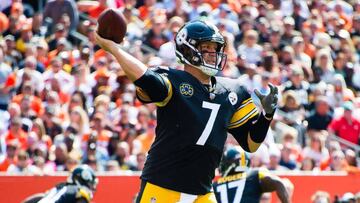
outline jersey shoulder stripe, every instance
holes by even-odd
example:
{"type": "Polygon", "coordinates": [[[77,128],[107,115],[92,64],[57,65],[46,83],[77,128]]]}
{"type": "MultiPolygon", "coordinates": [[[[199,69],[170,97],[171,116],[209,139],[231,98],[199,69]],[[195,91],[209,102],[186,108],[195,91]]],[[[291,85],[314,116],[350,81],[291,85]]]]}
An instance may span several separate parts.
{"type": "Polygon", "coordinates": [[[254,107],[248,108],[243,110],[240,110],[236,112],[231,120],[232,121],[228,126],[229,129],[236,128],[241,126],[247,122],[249,120],[253,118],[259,114],[256,106],[254,104],[254,107]]]}
{"type": "Polygon", "coordinates": [[[236,110],[235,111],[232,116],[228,125],[228,129],[240,127],[249,120],[255,117],[259,114],[257,107],[252,99],[250,94],[246,88],[242,85],[240,83],[238,80],[234,79],[220,77],[216,77],[216,79],[227,91],[236,93],[238,98],[237,102],[234,106],[236,110]]]}
{"type": "MultiPolygon", "coordinates": [[[[172,85],[170,81],[169,80],[168,75],[170,72],[170,71],[169,67],[163,66],[158,66],[154,67],[151,67],[148,69],[158,74],[162,79],[167,87],[168,91],[167,96],[163,101],[159,102],[155,102],[156,105],[160,107],[162,107],[166,105],[170,100],[172,96],[173,92],[172,89],[172,85]]],[[[138,87],[136,87],[136,95],[139,100],[144,103],[149,103],[153,102],[150,97],[142,88],[138,87]]]]}
{"type": "Polygon", "coordinates": [[[163,79],[165,82],[167,86],[168,92],[167,97],[161,102],[156,102],[155,104],[160,107],[162,107],[166,105],[170,100],[173,94],[173,90],[172,85],[169,79],[168,78],[168,77],[163,76],[165,75],[160,74],[160,75],[163,79]]]}
{"type": "Polygon", "coordinates": [[[89,202],[91,201],[91,197],[92,195],[90,191],[88,189],[84,188],[79,188],[79,190],[78,190],[76,195],[76,199],[84,198],[85,199],[89,202]]]}
{"type": "Polygon", "coordinates": [[[250,116],[257,113],[257,108],[255,104],[254,104],[252,99],[251,98],[249,99],[239,107],[233,115],[230,121],[230,126],[235,125],[242,121],[244,117],[250,116]]]}

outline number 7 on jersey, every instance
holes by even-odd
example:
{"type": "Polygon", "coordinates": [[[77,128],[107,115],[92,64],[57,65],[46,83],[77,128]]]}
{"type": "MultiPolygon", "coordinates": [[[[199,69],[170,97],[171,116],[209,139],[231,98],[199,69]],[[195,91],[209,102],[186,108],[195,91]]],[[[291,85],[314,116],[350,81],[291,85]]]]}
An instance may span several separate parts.
{"type": "Polygon", "coordinates": [[[211,132],[217,116],[220,106],[220,104],[212,103],[204,101],[203,100],[202,107],[204,108],[212,110],[208,121],[203,131],[196,144],[198,145],[202,145],[203,146],[206,142],[211,132]]]}

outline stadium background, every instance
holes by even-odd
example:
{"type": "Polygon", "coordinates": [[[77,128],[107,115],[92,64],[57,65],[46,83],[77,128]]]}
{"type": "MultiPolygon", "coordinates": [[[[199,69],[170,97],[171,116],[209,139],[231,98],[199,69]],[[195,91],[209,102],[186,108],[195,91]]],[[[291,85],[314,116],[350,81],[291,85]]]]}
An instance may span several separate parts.
{"type": "MultiPolygon", "coordinates": [[[[266,94],[268,82],[279,86],[281,92],[278,110],[266,140],[258,152],[251,155],[252,167],[264,167],[275,173],[288,178],[294,187],[293,202],[310,202],[311,196],[318,190],[328,192],[332,200],[337,196],[343,200],[360,192],[359,180],[360,168],[360,131],[360,2],[355,0],[284,1],[276,0],[259,1],[235,0],[137,0],[60,1],[0,0],[0,172],[0,202],[18,202],[27,195],[43,191],[64,178],[55,175],[72,169],[76,164],[83,163],[89,164],[100,174],[115,173],[138,174],[141,170],[149,147],[154,137],[155,115],[153,105],[141,106],[134,94],[135,87],[129,83],[117,63],[94,43],[94,34],[96,27],[96,19],[102,11],[109,7],[118,8],[123,11],[129,22],[127,35],[122,47],[149,66],[164,65],[181,68],[176,62],[172,39],[178,28],[188,20],[203,18],[214,22],[227,40],[228,63],[221,75],[238,79],[251,91],[256,88],[266,94]],[[352,125],[346,125],[346,114],[352,125]]],[[[125,203],[138,188],[138,176],[106,176],[100,176],[99,189],[95,196],[95,202],[109,202],[124,198],[125,203]]],[[[237,144],[230,137],[226,146],[237,144]]]]}
{"type": "MultiPolygon", "coordinates": [[[[313,175],[313,174],[279,175],[284,178],[289,178],[290,180],[295,186],[293,198],[293,203],[299,203],[310,202],[311,197],[315,191],[320,190],[326,191],[330,193],[332,197],[349,192],[355,193],[358,191],[360,183],[360,175],[349,175],[332,173],[332,174],[313,175]]],[[[53,176],[49,177],[29,176],[4,176],[0,178],[0,193],[2,202],[15,203],[19,202],[28,196],[45,190],[51,187],[60,181],[65,181],[67,176],[53,176]],[[15,187],[17,190],[16,196],[8,195],[13,193],[15,187]]],[[[105,202],[110,203],[125,202],[131,202],[134,196],[138,191],[140,180],[138,176],[134,176],[114,175],[108,174],[104,176],[100,176],[100,181],[98,189],[93,202],[105,202]]],[[[272,203],[278,202],[274,193],[272,203]]]]}

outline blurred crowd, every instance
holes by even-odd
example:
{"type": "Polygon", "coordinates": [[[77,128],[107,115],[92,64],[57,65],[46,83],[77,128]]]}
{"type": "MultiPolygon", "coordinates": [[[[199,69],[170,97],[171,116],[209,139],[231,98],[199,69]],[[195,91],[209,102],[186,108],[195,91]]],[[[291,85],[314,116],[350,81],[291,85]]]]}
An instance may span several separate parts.
{"type": "Polygon", "coordinates": [[[330,194],[324,191],[318,190],[320,191],[317,191],[312,195],[311,200],[312,203],[332,203],[330,202],[337,203],[358,203],[360,200],[360,192],[354,194],[350,192],[347,192],[341,195],[335,195],[334,201],[331,201],[331,199],[330,194]]]}
{"type": "MultiPolygon", "coordinates": [[[[119,65],[112,56],[102,50],[95,44],[96,20],[102,11],[110,7],[120,9],[128,22],[126,38],[120,46],[149,66],[163,65],[181,69],[181,65],[177,63],[173,38],[180,27],[189,20],[206,19],[215,23],[226,40],[227,65],[220,75],[240,80],[252,93],[255,88],[265,94],[269,91],[268,82],[277,85],[280,91],[279,107],[266,140],[255,154],[251,154],[252,167],[265,167],[271,170],[336,171],[359,172],[360,124],[360,2],[355,0],[316,0],[269,0],[265,1],[235,0],[109,0],[87,1],[61,0],[37,1],[1,0],[0,8],[0,171],[15,173],[49,174],[58,171],[70,170],[79,163],[84,163],[99,171],[141,171],[148,151],[155,136],[156,117],[155,104],[142,105],[135,96],[136,87],[127,79],[119,65]]],[[[226,145],[235,145],[235,141],[230,136],[226,145]]]]}

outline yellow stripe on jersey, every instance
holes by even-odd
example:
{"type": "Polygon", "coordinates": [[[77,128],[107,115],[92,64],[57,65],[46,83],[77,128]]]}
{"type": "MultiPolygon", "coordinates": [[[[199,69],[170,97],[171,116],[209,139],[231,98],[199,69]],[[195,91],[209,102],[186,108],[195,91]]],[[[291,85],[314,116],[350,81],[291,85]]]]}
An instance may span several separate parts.
{"type": "Polygon", "coordinates": [[[229,130],[230,129],[242,126],[244,124],[249,120],[254,117],[258,115],[258,111],[255,105],[252,103],[253,104],[249,106],[254,108],[247,108],[247,106],[246,105],[246,109],[242,110],[242,109],[239,110],[234,114],[232,119],[230,120],[233,121],[233,120],[236,122],[231,122],[228,126],[229,130]],[[234,119],[237,118],[239,119],[234,119]]]}
{"type": "Polygon", "coordinates": [[[90,192],[83,188],[80,188],[77,194],[76,193],[76,197],[77,199],[84,198],[89,202],[91,202],[91,196],[90,192]]]}
{"type": "Polygon", "coordinates": [[[246,167],[246,159],[245,152],[243,149],[241,152],[241,157],[240,161],[241,167],[246,167]]]}
{"type": "Polygon", "coordinates": [[[250,134],[251,133],[248,133],[247,138],[248,147],[250,151],[250,152],[254,152],[258,149],[261,144],[262,143],[257,143],[252,140],[250,134]]]}
{"type": "Polygon", "coordinates": [[[166,105],[170,100],[173,94],[172,85],[168,78],[163,76],[162,76],[165,82],[167,83],[168,87],[168,94],[166,98],[161,102],[156,102],[155,104],[160,107],[162,107],[166,105]]]}
{"type": "Polygon", "coordinates": [[[151,100],[147,93],[142,89],[138,87],[136,87],[136,93],[140,99],[146,102],[151,102],[151,100]]]}
{"type": "Polygon", "coordinates": [[[242,102],[242,105],[250,101],[251,100],[252,102],[252,98],[251,97],[247,99],[242,102]]]}
{"type": "MultiPolygon", "coordinates": [[[[158,106],[162,107],[166,105],[168,103],[172,96],[173,91],[172,90],[172,86],[168,78],[164,77],[163,76],[164,81],[165,81],[169,88],[168,90],[168,94],[164,101],[160,102],[158,102],[154,103],[158,106]]],[[[136,87],[136,93],[137,95],[142,101],[147,102],[151,102],[151,99],[147,93],[142,89],[138,87],[136,87]]]]}
{"type": "Polygon", "coordinates": [[[254,104],[252,99],[250,98],[242,102],[242,104],[237,110],[232,117],[230,121],[230,126],[237,125],[234,123],[239,123],[239,121],[240,121],[255,109],[256,109],[256,105],[254,104]]]}

